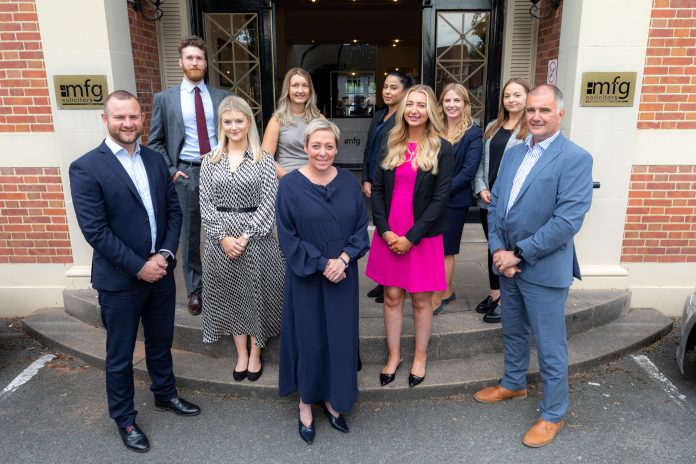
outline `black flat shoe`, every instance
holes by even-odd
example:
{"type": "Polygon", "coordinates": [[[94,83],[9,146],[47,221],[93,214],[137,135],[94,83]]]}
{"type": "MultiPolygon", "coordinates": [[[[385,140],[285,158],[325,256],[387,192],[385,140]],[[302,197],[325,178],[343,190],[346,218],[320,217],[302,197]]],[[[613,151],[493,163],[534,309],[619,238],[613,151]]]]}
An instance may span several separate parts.
{"type": "Polygon", "coordinates": [[[247,371],[247,379],[252,382],[254,382],[258,380],[261,376],[263,372],[263,366],[259,371],[255,372],[247,371]]]}
{"type": "Polygon", "coordinates": [[[337,417],[332,414],[326,406],[324,402],[320,402],[320,405],[329,420],[330,425],[335,429],[343,433],[349,433],[349,429],[345,420],[345,417],[341,414],[337,417]]]}
{"type": "Polygon", "coordinates": [[[492,309],[484,315],[483,320],[484,322],[489,323],[500,323],[501,321],[501,307],[502,306],[498,305],[492,309]]]}
{"type": "Polygon", "coordinates": [[[149,442],[146,436],[139,428],[134,422],[131,426],[123,428],[118,427],[119,433],[125,446],[130,450],[141,453],[147,452],[150,448],[149,442]]]}
{"type": "Polygon", "coordinates": [[[247,377],[248,371],[249,370],[246,370],[239,372],[235,370],[233,370],[233,379],[238,382],[243,380],[247,377]]]}
{"type": "Polygon", "coordinates": [[[312,444],[315,437],[315,429],[313,421],[309,426],[306,426],[302,423],[299,412],[298,410],[298,431],[301,438],[304,441],[309,445],[312,444]]]}
{"type": "Polygon", "coordinates": [[[194,416],[199,414],[201,410],[199,406],[196,405],[178,397],[168,401],[163,401],[155,400],[155,409],[162,411],[172,411],[178,415],[189,416],[194,416]]]}
{"type": "Polygon", "coordinates": [[[383,295],[384,289],[382,285],[378,285],[375,287],[366,294],[370,298],[375,298],[383,295]]]}
{"type": "Polygon", "coordinates": [[[456,301],[457,298],[455,293],[453,292],[451,296],[442,300],[442,304],[445,305],[449,304],[455,301],[456,301]]]}
{"type": "Polygon", "coordinates": [[[384,296],[383,294],[381,295],[376,297],[375,300],[376,303],[384,303],[384,296]]]}
{"type": "Polygon", "coordinates": [[[409,373],[408,384],[409,382],[409,388],[412,388],[423,382],[424,378],[425,380],[425,375],[422,377],[417,376],[411,373],[409,373]]]}
{"type": "Polygon", "coordinates": [[[500,298],[493,299],[492,297],[488,296],[478,304],[476,308],[476,312],[482,314],[486,314],[497,306],[499,302],[500,298]]]}
{"type": "Polygon", "coordinates": [[[390,374],[386,374],[380,373],[380,382],[381,386],[385,386],[394,381],[396,372],[403,362],[403,360],[400,360],[394,372],[390,374]]]}

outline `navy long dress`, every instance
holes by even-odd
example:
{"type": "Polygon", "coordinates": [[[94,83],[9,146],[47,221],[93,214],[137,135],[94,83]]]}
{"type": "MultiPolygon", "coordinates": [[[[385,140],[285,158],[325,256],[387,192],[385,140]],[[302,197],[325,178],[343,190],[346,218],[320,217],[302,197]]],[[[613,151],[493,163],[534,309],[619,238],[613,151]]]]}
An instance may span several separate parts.
{"type": "Polygon", "coordinates": [[[358,273],[357,260],[369,250],[369,240],[367,231],[368,217],[358,180],[348,171],[337,168],[339,174],[326,186],[315,185],[299,171],[290,172],[281,179],[278,191],[276,213],[279,243],[286,260],[286,267],[281,328],[279,383],[279,396],[286,396],[297,390],[302,401],[308,404],[323,400],[328,401],[338,413],[349,413],[358,397],[357,378],[357,366],[359,343],[358,273]],[[328,259],[337,257],[344,251],[351,257],[345,280],[333,284],[322,275],[328,259]]]}

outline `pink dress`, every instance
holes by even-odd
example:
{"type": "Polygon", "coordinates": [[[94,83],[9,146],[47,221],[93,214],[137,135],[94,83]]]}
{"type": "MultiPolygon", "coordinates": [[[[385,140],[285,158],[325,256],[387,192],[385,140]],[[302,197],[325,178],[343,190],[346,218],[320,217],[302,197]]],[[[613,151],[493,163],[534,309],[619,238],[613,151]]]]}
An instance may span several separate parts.
{"type": "MultiPolygon", "coordinates": [[[[373,237],[366,270],[366,276],[384,286],[403,288],[410,293],[437,291],[443,291],[447,289],[444,265],[444,253],[443,236],[425,237],[405,254],[398,255],[391,251],[384,240],[375,232],[373,237]]],[[[404,236],[414,224],[413,209],[413,194],[418,170],[409,161],[396,168],[392,200],[388,218],[389,229],[400,236],[404,236]]],[[[414,154],[418,144],[409,142],[409,151],[414,154]]]]}

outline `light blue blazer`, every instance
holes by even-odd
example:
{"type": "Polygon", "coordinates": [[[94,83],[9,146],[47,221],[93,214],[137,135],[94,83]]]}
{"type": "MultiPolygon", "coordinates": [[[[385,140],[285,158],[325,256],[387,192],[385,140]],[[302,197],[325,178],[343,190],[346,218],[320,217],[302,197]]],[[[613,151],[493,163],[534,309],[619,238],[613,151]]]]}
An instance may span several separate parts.
{"type": "Polygon", "coordinates": [[[516,245],[521,249],[524,260],[519,266],[522,271],[518,277],[534,284],[559,288],[569,287],[574,277],[581,278],[573,240],[574,235],[580,230],[585,216],[591,205],[593,184],[592,179],[592,157],[588,152],[559,134],[538,160],[524,182],[515,202],[506,214],[507,205],[514,178],[527,150],[527,144],[521,144],[513,147],[505,153],[492,193],[492,201],[488,208],[489,244],[491,253],[498,249],[513,250],[516,245]]]}

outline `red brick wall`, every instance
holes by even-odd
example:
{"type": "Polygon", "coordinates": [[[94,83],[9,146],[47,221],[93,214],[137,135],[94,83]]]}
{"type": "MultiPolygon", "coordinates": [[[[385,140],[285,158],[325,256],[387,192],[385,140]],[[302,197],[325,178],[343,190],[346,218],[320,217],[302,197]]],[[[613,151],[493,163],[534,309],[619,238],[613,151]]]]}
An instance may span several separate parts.
{"type": "Polygon", "coordinates": [[[0,168],[0,263],[73,263],[67,222],[63,188],[59,168],[51,167],[39,167],[11,168],[0,168]]]}
{"type": "Polygon", "coordinates": [[[622,262],[696,262],[696,165],[678,165],[655,166],[633,165],[622,249],[622,262]]]}
{"type": "Polygon", "coordinates": [[[638,129],[696,129],[696,0],[654,0],[653,5],[639,112],[638,129]]]}
{"type": "MultiPolygon", "coordinates": [[[[548,62],[553,59],[557,59],[559,54],[561,25],[563,5],[561,2],[561,6],[546,19],[539,20],[536,67],[534,85],[546,83],[548,67],[548,62]]],[[[541,7],[541,15],[546,14],[551,9],[549,0],[541,0],[538,5],[541,7]]]]}
{"type": "MultiPolygon", "coordinates": [[[[142,142],[146,143],[150,125],[153,94],[161,90],[161,83],[157,35],[155,22],[146,19],[138,12],[129,7],[128,12],[131,40],[133,55],[137,94],[141,101],[145,115],[145,130],[142,142]]],[[[149,1],[141,2],[145,14],[151,19],[154,15],[154,8],[149,1]]]]}
{"type": "Polygon", "coordinates": [[[34,0],[0,0],[0,132],[50,132],[54,130],[46,75],[37,15],[34,0]]]}

